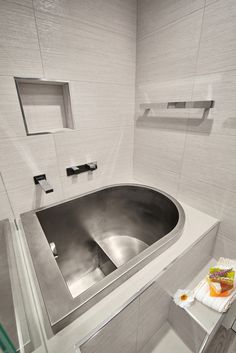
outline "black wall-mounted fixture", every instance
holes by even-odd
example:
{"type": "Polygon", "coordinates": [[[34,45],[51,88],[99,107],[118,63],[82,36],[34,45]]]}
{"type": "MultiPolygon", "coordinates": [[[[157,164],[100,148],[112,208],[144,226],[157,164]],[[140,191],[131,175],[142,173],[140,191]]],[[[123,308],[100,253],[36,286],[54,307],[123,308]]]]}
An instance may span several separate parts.
{"type": "Polygon", "coordinates": [[[46,174],[40,174],[42,175],[35,176],[33,177],[34,181],[34,182],[37,186],[39,184],[43,190],[46,194],[49,193],[53,192],[54,191],[50,184],[48,183],[46,178],[46,174]]]}
{"type": "Polygon", "coordinates": [[[97,168],[97,162],[91,162],[93,163],[89,163],[82,165],[70,167],[69,166],[66,170],[67,176],[70,176],[80,174],[86,172],[91,172],[96,170],[97,168]]]}

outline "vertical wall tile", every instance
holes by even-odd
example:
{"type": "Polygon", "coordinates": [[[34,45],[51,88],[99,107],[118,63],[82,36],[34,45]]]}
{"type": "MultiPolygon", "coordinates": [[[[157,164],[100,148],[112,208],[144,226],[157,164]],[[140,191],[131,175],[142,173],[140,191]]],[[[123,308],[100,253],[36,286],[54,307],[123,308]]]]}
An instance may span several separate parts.
{"type": "Polygon", "coordinates": [[[34,136],[22,138],[8,139],[0,142],[0,149],[1,153],[0,158],[0,167],[7,190],[10,190],[28,186],[33,183],[33,176],[39,174],[47,173],[49,177],[56,177],[58,172],[57,169],[56,154],[53,139],[51,135],[42,135],[40,136],[34,136]]]}
{"type": "Polygon", "coordinates": [[[211,5],[206,7],[205,12],[200,47],[198,63],[198,74],[222,71],[231,70],[236,68],[236,52],[235,48],[236,44],[236,38],[235,34],[236,30],[236,24],[235,20],[236,12],[235,0],[228,0],[226,3],[224,0],[220,0],[212,3],[211,5]]]}
{"type": "Polygon", "coordinates": [[[4,0],[4,1],[12,3],[14,3],[24,6],[32,8],[33,6],[33,0],[4,0]]]}
{"type": "Polygon", "coordinates": [[[90,23],[94,26],[108,29],[110,31],[115,31],[135,38],[136,34],[136,0],[101,0],[97,1],[89,0],[85,2],[82,0],[64,0],[60,1],[52,0],[33,0],[35,8],[38,11],[55,15],[60,17],[72,19],[78,22],[90,23]]]}
{"type": "Polygon", "coordinates": [[[221,218],[221,223],[219,232],[223,235],[227,236],[230,239],[236,242],[236,231],[235,233],[236,225],[235,213],[236,211],[236,195],[235,190],[229,190],[225,192],[225,197],[223,201],[223,206],[221,218]]]}
{"type": "Polygon", "coordinates": [[[207,6],[213,3],[213,2],[220,1],[218,0],[206,0],[206,6],[207,6]]]}
{"type": "Polygon", "coordinates": [[[133,85],[123,85],[95,83],[71,81],[70,84],[70,88],[73,111],[73,115],[76,128],[101,128],[125,126],[134,124],[134,96],[135,94],[133,85]]]}
{"type": "Polygon", "coordinates": [[[196,57],[200,35],[203,12],[203,10],[200,10],[184,18],[180,21],[169,26],[165,29],[160,30],[137,42],[137,81],[138,83],[142,82],[160,80],[172,80],[175,78],[179,78],[191,76],[195,73],[196,63],[196,57]]]}
{"type": "Polygon", "coordinates": [[[215,259],[219,259],[220,257],[224,257],[228,258],[235,259],[236,247],[236,237],[235,233],[232,233],[230,237],[224,235],[219,232],[217,237],[214,249],[214,257],[215,259]]]}
{"type": "Polygon", "coordinates": [[[195,100],[214,100],[215,102],[214,108],[210,110],[205,118],[202,120],[203,112],[198,112],[197,119],[194,126],[189,120],[189,129],[198,133],[204,134],[217,133],[217,134],[236,135],[236,109],[235,105],[236,85],[236,70],[234,71],[223,72],[212,74],[202,75],[196,77],[194,87],[192,99],[195,100]]]}
{"type": "Polygon", "coordinates": [[[52,136],[48,135],[42,135],[22,138],[3,139],[0,143],[0,168],[12,206],[17,214],[29,210],[43,206],[62,199],[62,195],[57,164],[55,148],[54,142],[52,136]],[[54,189],[52,194],[44,194],[39,186],[34,185],[33,176],[46,173],[47,179],[54,189]]]}
{"type": "Polygon", "coordinates": [[[23,187],[11,190],[8,191],[9,199],[13,209],[15,217],[19,217],[20,214],[31,210],[36,209],[56,203],[63,200],[63,196],[62,192],[61,185],[58,181],[55,181],[55,179],[49,178],[48,180],[54,191],[51,193],[47,194],[39,187],[41,186],[36,186],[32,183],[28,186],[23,187]]]}
{"type": "Polygon", "coordinates": [[[11,209],[9,200],[7,196],[6,192],[0,192],[0,220],[2,220],[7,218],[11,219],[13,218],[13,214],[11,209]]]}
{"type": "Polygon", "coordinates": [[[142,37],[149,34],[154,31],[160,28],[184,17],[194,11],[204,6],[205,3],[204,0],[178,0],[180,1],[172,0],[158,0],[160,1],[152,0],[138,0],[138,38],[142,37]]]}
{"type": "MultiPolygon", "coordinates": [[[[161,103],[165,102],[172,101],[190,100],[192,95],[192,91],[195,80],[194,76],[191,77],[165,80],[159,81],[161,80],[154,80],[139,83],[137,81],[136,88],[136,98],[138,103],[161,103]]],[[[168,112],[169,114],[172,112],[168,112]]]]}
{"type": "Polygon", "coordinates": [[[16,87],[13,78],[9,76],[1,76],[0,83],[0,138],[8,138],[18,136],[24,136],[26,135],[21,111],[17,95],[16,87]]]}
{"type": "Polygon", "coordinates": [[[194,134],[189,133],[186,138],[184,158],[183,162],[182,175],[192,179],[203,181],[209,183],[210,185],[217,186],[221,188],[230,189],[234,190],[236,187],[236,159],[231,157],[236,154],[236,140],[235,136],[220,135],[212,134],[208,135],[194,134]]]}
{"type": "Polygon", "coordinates": [[[135,149],[134,162],[134,179],[139,181],[143,183],[154,187],[164,191],[174,196],[178,195],[177,194],[178,184],[179,178],[179,174],[165,170],[164,170],[148,160],[146,155],[142,154],[141,153],[137,154],[135,149]]]}
{"type": "Polygon", "coordinates": [[[37,34],[33,10],[29,8],[1,0],[0,3],[1,8],[0,15],[0,44],[1,48],[0,55],[0,75],[5,75],[28,76],[39,77],[43,76],[41,59],[37,34]]]}
{"type": "Polygon", "coordinates": [[[180,182],[178,194],[178,198],[184,202],[208,214],[220,219],[224,202],[225,190],[204,182],[182,176],[180,182]]]}
{"type": "Polygon", "coordinates": [[[157,129],[153,128],[137,128],[135,135],[135,152],[137,155],[147,159],[153,165],[154,165],[160,169],[169,171],[177,173],[181,171],[182,159],[184,149],[185,135],[181,133],[175,132],[171,132],[161,131],[157,129]]]}
{"type": "Polygon", "coordinates": [[[134,64],[135,60],[135,41],[129,37],[100,28],[95,27],[89,24],[83,23],[73,20],[43,13],[37,11],[37,24],[42,55],[44,65],[45,75],[49,77],[85,81],[108,82],[112,82],[132,85],[134,82],[135,68],[134,64]]]}
{"type": "Polygon", "coordinates": [[[2,180],[1,173],[0,176],[0,220],[8,218],[10,219],[13,218],[13,215],[9,200],[7,196],[6,190],[2,180]]]}
{"type": "Polygon", "coordinates": [[[82,192],[86,192],[96,188],[115,183],[129,181],[132,175],[132,164],[133,155],[131,147],[133,143],[133,127],[115,129],[94,129],[77,131],[55,135],[55,139],[59,165],[59,169],[62,180],[63,187],[66,197],[75,196],[82,192]],[[66,177],[66,168],[71,166],[83,164],[97,160],[98,168],[93,174],[87,173],[72,177],[66,177]]]}

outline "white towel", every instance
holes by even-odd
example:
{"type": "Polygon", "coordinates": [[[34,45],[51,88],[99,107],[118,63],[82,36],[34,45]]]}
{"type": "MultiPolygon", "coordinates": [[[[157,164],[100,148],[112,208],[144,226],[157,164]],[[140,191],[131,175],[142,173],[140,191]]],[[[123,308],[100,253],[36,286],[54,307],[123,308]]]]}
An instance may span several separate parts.
{"type": "MultiPolygon", "coordinates": [[[[234,288],[234,289],[231,294],[227,297],[211,297],[210,294],[209,285],[205,279],[201,281],[194,291],[195,297],[198,301],[202,302],[205,305],[210,307],[215,310],[219,312],[226,312],[229,308],[236,297],[236,279],[235,277],[234,288]]],[[[228,268],[233,268],[236,272],[236,261],[224,258],[220,258],[216,266],[218,267],[227,269],[228,268]]]]}

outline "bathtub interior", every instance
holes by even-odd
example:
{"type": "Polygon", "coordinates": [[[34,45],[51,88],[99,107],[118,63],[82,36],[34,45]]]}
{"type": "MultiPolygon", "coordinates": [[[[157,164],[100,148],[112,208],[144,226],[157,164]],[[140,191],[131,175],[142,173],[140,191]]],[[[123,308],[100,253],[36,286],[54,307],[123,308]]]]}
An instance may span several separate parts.
{"type": "Polygon", "coordinates": [[[49,244],[55,243],[58,255],[56,261],[71,294],[74,298],[149,247],[174,229],[179,219],[179,213],[175,204],[165,195],[148,188],[132,186],[118,186],[104,189],[47,209],[39,211],[36,214],[49,244]]]}

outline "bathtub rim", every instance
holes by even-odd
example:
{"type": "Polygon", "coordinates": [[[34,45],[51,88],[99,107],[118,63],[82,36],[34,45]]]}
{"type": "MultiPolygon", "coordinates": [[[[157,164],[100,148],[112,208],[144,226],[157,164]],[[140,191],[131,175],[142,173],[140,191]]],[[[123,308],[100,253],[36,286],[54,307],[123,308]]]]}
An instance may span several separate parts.
{"type": "Polygon", "coordinates": [[[183,207],[174,197],[163,191],[154,187],[139,183],[120,183],[118,184],[112,184],[89,191],[68,199],[43,207],[38,208],[34,210],[23,213],[20,216],[23,231],[37,280],[50,325],[54,334],[61,330],[101,300],[108,294],[145,266],[168,248],[179,239],[183,231],[185,222],[185,213],[183,207]],[[133,186],[152,190],[166,196],[176,206],[179,216],[178,222],[174,228],[162,238],[157,241],[129,261],[118,268],[99,282],[77,297],[73,298],[70,292],[63,276],[49,248],[46,236],[37,217],[36,213],[43,210],[101,191],[105,189],[113,188],[123,186],[133,186]],[[52,301],[52,294],[47,286],[50,286],[51,282],[45,286],[44,279],[42,282],[42,268],[48,269],[48,266],[52,266],[57,274],[56,278],[57,288],[52,289],[54,293],[60,293],[59,302],[62,304],[66,299],[66,305],[56,305],[57,310],[50,308],[50,301],[52,301]],[[42,250],[44,250],[48,256],[44,256],[42,261],[33,252],[30,245],[32,245],[32,239],[37,241],[41,240],[44,246],[42,250]]]}

